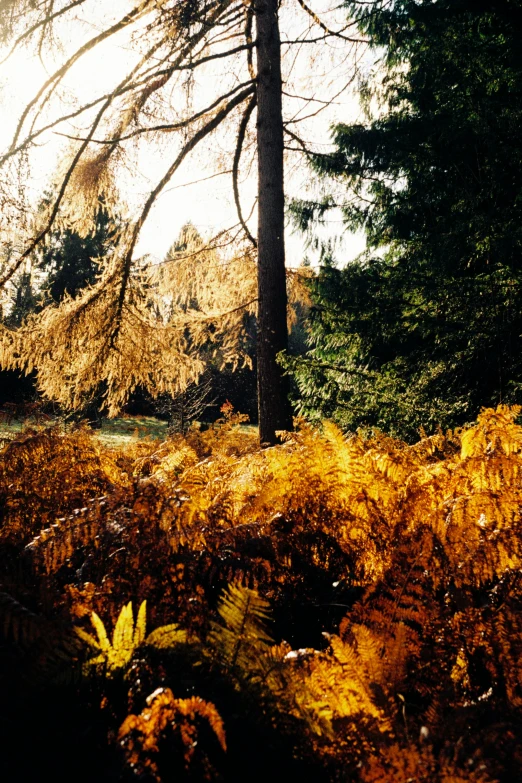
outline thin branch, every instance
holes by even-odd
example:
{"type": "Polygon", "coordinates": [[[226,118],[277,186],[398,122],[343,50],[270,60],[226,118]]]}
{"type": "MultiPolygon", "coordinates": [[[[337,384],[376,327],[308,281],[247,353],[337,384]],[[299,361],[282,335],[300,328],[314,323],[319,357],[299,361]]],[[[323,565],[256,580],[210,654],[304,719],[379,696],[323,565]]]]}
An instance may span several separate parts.
{"type": "Polygon", "coordinates": [[[8,282],[20,267],[25,259],[30,255],[51,229],[56,218],[70,180],[77,165],[93,136],[106,111],[112,103],[118,91],[124,86],[126,82],[130,81],[141,67],[144,61],[148,56],[148,52],[122,82],[121,82],[113,93],[109,95],[97,114],[88,134],[82,143],[66,173],[63,179],[56,199],[47,222],[45,226],[36,237],[32,240],[13,265],[4,275],[0,280],[0,289],[8,282]]]}
{"type": "MultiPolygon", "coordinates": [[[[304,107],[298,110],[291,119],[286,121],[286,125],[291,123],[295,124],[317,116],[336,100],[339,96],[347,90],[355,80],[357,75],[355,70],[348,82],[336,93],[332,97],[331,102],[325,102],[315,101],[321,104],[315,111],[301,117],[298,116],[304,107]]],[[[307,103],[315,99],[304,99],[307,103]]]]}
{"type": "MultiPolygon", "coordinates": [[[[62,123],[75,118],[106,100],[111,96],[115,98],[120,97],[133,89],[137,89],[147,83],[149,76],[141,81],[134,82],[123,87],[119,86],[115,91],[104,94],[69,113],[64,115],[31,133],[15,148],[11,149],[0,158],[0,167],[11,157],[25,149],[44,133],[62,123]]],[[[157,45],[147,52],[147,56],[158,48],[157,45]]]]}
{"type": "Polygon", "coordinates": [[[10,147],[11,152],[15,148],[24,123],[29,113],[49,87],[53,90],[74,64],[86,53],[100,43],[129,25],[138,19],[144,12],[145,7],[150,4],[151,0],[142,0],[144,1],[112,26],[90,40],[76,51],[44,84],[33,99],[28,103],[21,116],[10,147]]]}
{"type": "MultiPolygon", "coordinates": [[[[150,75],[154,78],[166,76],[165,81],[167,81],[174,72],[186,69],[181,64],[185,56],[192,51],[197,44],[203,39],[208,31],[223,12],[223,2],[217,2],[215,6],[214,10],[209,19],[203,22],[200,30],[187,40],[186,44],[182,48],[173,65],[164,71],[155,72],[150,75]]],[[[40,107],[38,114],[49,99],[56,88],[63,75],[53,86],[40,107]]],[[[133,21],[139,18],[139,16],[145,14],[147,5],[155,0],[143,0],[143,11],[139,13],[133,21]]],[[[189,69],[201,64],[202,60],[192,61],[189,69]]],[[[164,39],[156,44],[153,50],[157,51],[166,39],[164,39]]],[[[107,35],[112,34],[119,31],[112,28],[112,32],[107,30],[107,35]]],[[[32,133],[36,119],[35,116],[31,130],[32,133]]],[[[201,58],[206,62],[208,58],[201,58]]]]}
{"type": "MultiPolygon", "coordinates": [[[[337,37],[346,38],[345,37],[334,31],[331,31],[321,36],[312,38],[285,39],[281,41],[281,45],[285,45],[306,44],[323,42],[333,37],[337,37]]],[[[365,39],[345,38],[351,43],[370,43],[365,39]]]]}
{"type": "Polygon", "coordinates": [[[282,90],[282,94],[287,97],[306,101],[307,103],[314,102],[322,104],[328,106],[332,105],[333,101],[325,101],[318,99],[314,97],[304,96],[299,95],[282,90]]]}
{"type": "Polygon", "coordinates": [[[152,207],[158,196],[171,179],[187,155],[210,133],[215,130],[228,115],[235,108],[253,93],[254,88],[251,86],[237,95],[228,103],[207,123],[194,134],[184,146],[164,176],[149,196],[139,218],[135,224],[130,243],[123,261],[123,271],[119,299],[112,332],[109,345],[113,346],[120,330],[121,322],[121,317],[132,266],[132,257],[139,235],[152,207]]]}
{"type": "MultiPolygon", "coordinates": [[[[252,6],[248,6],[246,10],[245,33],[245,40],[251,47],[253,42],[252,35],[252,31],[254,15],[254,10],[252,6]]],[[[254,81],[256,77],[255,69],[253,63],[253,48],[249,48],[247,55],[247,64],[250,76],[254,81]]]]}
{"type": "Polygon", "coordinates": [[[324,32],[330,36],[335,36],[351,43],[369,43],[365,40],[352,38],[348,36],[343,35],[343,33],[339,31],[334,31],[329,28],[310,7],[306,4],[305,0],[297,0],[299,4],[303,9],[324,32]]]}
{"type": "MultiPolygon", "coordinates": [[[[206,108],[198,112],[185,120],[175,123],[168,123],[136,129],[136,130],[124,136],[114,137],[110,139],[90,139],[90,143],[105,145],[110,145],[126,141],[144,133],[162,131],[171,131],[183,129],[202,117],[208,114],[224,101],[245,87],[251,84],[251,79],[238,85],[228,92],[222,95],[206,108]]],[[[54,134],[76,141],[84,141],[86,138],[58,132],[54,134]]]]}
{"type": "Polygon", "coordinates": [[[232,169],[227,169],[229,170],[220,171],[205,177],[195,180],[188,182],[182,183],[166,190],[164,194],[168,192],[182,188],[189,187],[215,178],[220,176],[224,176],[232,173],[232,169]]]}
{"type": "Polygon", "coordinates": [[[73,2],[43,19],[40,20],[34,24],[23,33],[19,37],[14,43],[11,49],[4,59],[0,61],[0,65],[3,65],[12,55],[17,48],[24,40],[32,35],[39,27],[48,25],[57,18],[73,8],[86,2],[86,0],[74,0],[73,2]]]}
{"type": "Polygon", "coordinates": [[[223,316],[230,315],[241,310],[245,309],[259,300],[257,296],[251,300],[247,302],[233,308],[227,311],[211,314],[202,312],[201,316],[197,315],[197,320],[200,321],[213,320],[217,318],[222,318],[223,316]]]}
{"type": "Polygon", "coordinates": [[[242,118],[239,126],[236,147],[233,164],[233,186],[234,198],[239,220],[244,230],[247,237],[254,247],[257,249],[257,241],[252,235],[244,219],[241,206],[238,181],[239,175],[239,166],[245,137],[249,121],[253,111],[257,103],[257,96],[254,94],[248,104],[242,118]]]}
{"type": "MultiPolygon", "coordinates": [[[[22,143],[16,146],[24,122],[29,112],[47,88],[63,70],[60,79],[80,55],[80,49],[66,64],[49,79],[31,102],[26,108],[19,122],[16,133],[10,148],[0,159],[0,166],[4,164],[8,158],[16,154],[25,148],[43,133],[61,123],[80,115],[85,111],[93,107],[110,96],[118,97],[122,94],[140,86],[140,82],[134,84],[105,95],[56,120],[29,134],[22,143]]],[[[254,46],[255,44],[244,44],[224,52],[194,60],[186,65],[182,65],[182,60],[194,46],[202,40],[206,30],[202,29],[187,42],[173,64],[168,67],[150,74],[149,78],[156,78],[164,76],[170,77],[173,73],[185,70],[191,70],[212,60],[229,56],[254,46]]],[[[110,33],[115,31],[116,25],[109,32],[90,40],[88,47],[94,46],[110,33]]],[[[166,38],[154,46],[154,52],[164,43],[166,38]]],[[[221,7],[215,14],[223,13],[221,7]]]]}
{"type": "Polygon", "coordinates": [[[253,48],[256,45],[254,41],[252,44],[242,44],[226,51],[206,56],[194,61],[192,61],[183,66],[179,66],[172,68],[168,68],[162,71],[159,71],[157,75],[160,76],[164,74],[169,74],[169,75],[175,71],[188,70],[194,70],[195,68],[214,60],[231,56],[242,51],[246,51],[253,48]]]}
{"type": "MultiPolygon", "coordinates": [[[[312,156],[314,153],[309,149],[304,141],[294,133],[285,126],[284,130],[287,135],[291,138],[298,143],[302,151],[308,156],[312,156]]],[[[284,147],[294,151],[300,151],[295,148],[289,147],[284,147]]]]}

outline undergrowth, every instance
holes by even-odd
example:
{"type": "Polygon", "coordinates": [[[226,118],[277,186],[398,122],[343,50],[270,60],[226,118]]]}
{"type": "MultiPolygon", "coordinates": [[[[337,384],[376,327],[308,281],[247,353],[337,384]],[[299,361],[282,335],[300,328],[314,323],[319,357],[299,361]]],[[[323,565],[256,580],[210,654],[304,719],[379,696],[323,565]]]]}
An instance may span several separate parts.
{"type": "Polygon", "coordinates": [[[263,780],[268,776],[361,783],[423,781],[446,783],[504,783],[522,779],[522,625],[520,576],[522,563],[522,428],[515,423],[519,407],[483,411],[475,427],[425,438],[413,447],[384,436],[347,438],[327,422],[320,431],[303,425],[280,446],[261,451],[233,412],[207,432],[194,430],[163,442],[132,442],[119,449],[105,447],[86,430],[64,433],[59,428],[24,434],[0,453],[0,630],[0,716],[5,748],[0,761],[11,778],[88,781],[263,780]]]}

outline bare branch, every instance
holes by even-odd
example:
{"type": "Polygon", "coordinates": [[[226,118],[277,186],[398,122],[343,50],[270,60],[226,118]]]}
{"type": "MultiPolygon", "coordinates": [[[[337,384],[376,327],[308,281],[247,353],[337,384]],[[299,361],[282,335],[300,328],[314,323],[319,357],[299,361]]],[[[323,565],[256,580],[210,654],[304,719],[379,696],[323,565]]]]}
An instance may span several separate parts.
{"type": "MultiPolygon", "coordinates": [[[[351,43],[368,43],[368,41],[363,39],[358,39],[346,36],[340,31],[334,31],[329,28],[310,7],[306,4],[305,0],[297,0],[299,4],[303,9],[313,20],[328,36],[332,36],[340,38],[351,43]]],[[[352,22],[350,26],[356,23],[352,22]]]]}
{"type": "Polygon", "coordinates": [[[0,65],[3,65],[12,55],[17,48],[24,40],[28,38],[41,27],[45,27],[57,18],[77,6],[81,5],[87,1],[85,0],[74,0],[70,4],[38,21],[24,32],[18,38],[14,43],[11,49],[4,59],[0,61],[0,65]]]}
{"type": "Polygon", "coordinates": [[[246,108],[240,123],[237,140],[233,164],[233,190],[235,203],[239,220],[244,230],[247,237],[254,247],[257,248],[257,241],[252,235],[244,219],[241,206],[238,181],[239,175],[239,167],[242,150],[249,121],[257,102],[255,93],[251,99],[246,108]]]}
{"type": "Polygon", "coordinates": [[[110,344],[113,345],[118,336],[121,320],[121,316],[132,265],[132,259],[135,246],[142,228],[156,199],[175,173],[187,155],[210,133],[215,130],[231,111],[239,105],[254,92],[252,85],[237,95],[228,103],[207,123],[194,134],[184,146],[164,176],[148,197],[141,214],[134,227],[129,245],[123,261],[121,285],[118,306],[114,321],[114,326],[110,339],[110,344]]]}
{"type": "MultiPolygon", "coordinates": [[[[252,31],[254,15],[254,11],[252,6],[248,6],[246,10],[245,33],[245,41],[252,47],[252,31]]],[[[253,48],[250,48],[247,54],[247,63],[250,76],[253,80],[256,78],[255,69],[253,63],[253,48]]]]}
{"type": "Polygon", "coordinates": [[[131,24],[144,14],[153,0],[142,0],[142,2],[111,27],[91,39],[77,50],[44,84],[33,99],[28,103],[21,116],[11,144],[10,152],[16,147],[23,125],[30,111],[37,103],[49,87],[52,89],[46,99],[47,101],[54,89],[76,62],[86,53],[103,41],[131,24]]]}
{"type": "Polygon", "coordinates": [[[57,216],[68,185],[75,169],[84,152],[91,141],[94,134],[106,111],[112,103],[117,93],[127,82],[131,80],[137,71],[141,68],[144,61],[151,53],[148,52],[125,79],[121,82],[113,93],[109,95],[97,115],[93,123],[87,136],[82,143],[66,173],[63,179],[56,199],[47,222],[45,226],[29,244],[16,261],[0,280],[0,289],[10,280],[20,267],[25,259],[30,256],[33,251],[45,237],[51,229],[57,216]]]}
{"type": "Polygon", "coordinates": [[[302,108],[297,111],[292,118],[286,121],[285,125],[298,123],[317,116],[331,105],[342,93],[346,91],[355,80],[357,75],[355,70],[348,82],[342,86],[340,90],[332,96],[331,102],[324,102],[309,98],[303,99],[307,103],[313,101],[320,104],[318,108],[315,111],[303,116],[299,117],[300,112],[302,108]]]}
{"type": "MultiPolygon", "coordinates": [[[[285,126],[285,133],[291,138],[298,143],[302,151],[309,157],[313,155],[313,152],[308,148],[306,144],[301,138],[291,131],[285,126]]],[[[300,151],[292,147],[285,147],[288,149],[295,151],[300,151]]]]}
{"type": "MultiPolygon", "coordinates": [[[[124,136],[114,137],[110,139],[90,139],[91,143],[103,145],[111,145],[126,141],[144,133],[162,131],[173,131],[183,129],[208,114],[224,101],[245,87],[252,84],[251,79],[246,82],[243,82],[221,96],[206,108],[201,110],[185,120],[180,121],[176,123],[168,123],[136,129],[136,130],[124,136]]],[[[55,132],[58,135],[73,140],[80,141],[84,141],[86,137],[81,137],[63,133],[55,132]]]]}
{"type": "Polygon", "coordinates": [[[246,51],[255,46],[255,42],[252,44],[242,44],[226,51],[206,56],[192,62],[187,63],[186,65],[167,68],[163,71],[159,71],[157,75],[170,74],[176,71],[185,70],[193,70],[203,64],[219,59],[232,56],[242,51],[246,51]]]}
{"type": "MultiPolygon", "coordinates": [[[[148,82],[150,78],[166,77],[170,78],[173,73],[184,70],[183,60],[205,36],[206,30],[204,24],[201,30],[189,39],[182,48],[175,61],[167,68],[158,71],[156,64],[149,72],[148,76],[140,81],[129,84],[127,79],[115,90],[102,96],[72,112],[50,123],[31,133],[17,147],[13,141],[10,149],[0,159],[0,166],[4,164],[6,160],[24,149],[43,133],[61,123],[78,116],[87,110],[110,97],[114,98],[139,87],[148,82]]],[[[152,57],[153,53],[159,49],[165,42],[171,39],[170,34],[155,44],[141,60],[141,65],[152,57]]],[[[212,25],[223,10],[220,3],[208,23],[212,25]]],[[[201,60],[192,61],[187,67],[189,71],[201,63],[201,60]]],[[[18,138],[24,119],[21,118],[15,139],[18,138]]],[[[235,53],[236,50],[220,54],[220,57],[235,53]]],[[[38,96],[34,99],[33,104],[45,89],[45,84],[38,96]]],[[[26,107],[26,115],[31,107],[26,107]]],[[[205,63],[210,58],[204,58],[205,63]]],[[[132,73],[136,74],[136,68],[132,73]]],[[[48,79],[47,85],[51,82],[48,79]]]]}

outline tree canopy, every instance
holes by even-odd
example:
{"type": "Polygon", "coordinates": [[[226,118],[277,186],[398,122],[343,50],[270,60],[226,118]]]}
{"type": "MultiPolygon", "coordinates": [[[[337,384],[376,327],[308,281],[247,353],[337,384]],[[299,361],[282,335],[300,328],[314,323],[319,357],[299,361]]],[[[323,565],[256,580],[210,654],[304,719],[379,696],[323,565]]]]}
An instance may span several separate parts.
{"type": "MultiPolygon", "coordinates": [[[[33,3],[28,0],[4,1],[3,32],[13,50],[23,46],[42,52],[66,38],[65,53],[21,113],[9,147],[0,158],[3,175],[3,214],[17,229],[17,253],[0,280],[4,285],[59,221],[70,222],[79,233],[89,233],[100,194],[104,193],[108,210],[115,208],[122,190],[131,195],[121,171],[135,167],[139,150],[146,147],[169,157],[162,175],[131,211],[134,218],[121,228],[116,252],[94,287],[63,309],[44,314],[30,334],[40,333],[37,345],[26,335],[2,334],[1,364],[39,371],[39,387],[50,397],[60,388],[72,406],[78,404],[76,389],[84,396],[104,380],[108,407],[114,413],[139,381],[153,393],[174,392],[200,375],[201,357],[188,353],[181,333],[176,339],[171,324],[151,320],[150,309],[140,290],[152,290],[137,259],[138,240],[156,202],[188,157],[197,149],[211,150],[211,136],[220,130],[231,144],[227,151],[239,221],[225,241],[235,245],[236,256],[257,252],[258,366],[262,438],[272,442],[276,431],[292,424],[275,355],[287,345],[284,230],[284,147],[307,153],[309,146],[297,124],[321,111],[329,101],[292,92],[292,71],[299,53],[309,52],[308,62],[313,62],[313,46],[345,66],[341,91],[352,81],[362,38],[351,35],[354,23],[347,23],[344,10],[332,10],[323,19],[303,0],[297,0],[284,19],[277,0],[264,0],[254,5],[237,0],[146,0],[103,6],[93,0],[33,3]],[[21,169],[33,147],[53,133],[65,134],[71,145],[59,165],[56,196],[35,223],[25,220],[27,209],[19,183],[21,169]],[[59,99],[72,85],[77,64],[115,39],[125,44],[133,53],[122,73],[108,73],[92,95],[77,94],[73,103],[59,99]],[[255,238],[241,203],[241,174],[245,150],[255,148],[258,165],[258,230],[255,238]],[[281,64],[291,47],[297,47],[288,61],[286,81],[283,89],[281,64]],[[42,367],[49,352],[55,353],[54,369],[42,367]],[[249,122],[255,115],[257,131],[255,141],[250,137],[249,122]],[[97,32],[90,37],[84,34],[95,21],[97,32]],[[289,26],[281,41],[282,24],[289,26]]],[[[199,332],[204,320],[229,343],[230,315],[221,329],[217,310],[199,314],[199,332]]],[[[252,297],[238,289],[225,314],[248,305],[252,297]]],[[[240,359],[240,350],[228,352],[232,362],[240,359]]]]}

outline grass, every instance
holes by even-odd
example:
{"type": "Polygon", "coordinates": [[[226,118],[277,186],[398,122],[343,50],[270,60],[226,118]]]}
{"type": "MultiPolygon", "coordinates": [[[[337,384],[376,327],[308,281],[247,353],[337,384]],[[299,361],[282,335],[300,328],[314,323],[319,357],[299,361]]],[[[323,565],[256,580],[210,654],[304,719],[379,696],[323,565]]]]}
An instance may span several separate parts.
{"type": "Polygon", "coordinates": [[[139,439],[164,440],[168,434],[168,426],[166,422],[153,417],[131,416],[112,419],[103,419],[101,428],[95,432],[104,445],[111,447],[119,447],[135,439],[139,439]]]}
{"type": "MultiPolygon", "coordinates": [[[[167,436],[168,423],[152,417],[129,416],[112,419],[103,419],[101,428],[93,432],[104,445],[111,447],[119,447],[135,439],[141,439],[164,440],[167,436]]],[[[43,428],[55,425],[59,422],[58,418],[42,424],[35,424],[33,419],[14,421],[0,424],[0,446],[16,438],[25,430],[43,428]]],[[[66,428],[73,427],[67,423],[66,428]]]]}
{"type": "MultiPolygon", "coordinates": [[[[106,446],[110,448],[119,448],[137,439],[145,439],[163,441],[168,437],[168,422],[149,416],[124,416],[112,419],[102,419],[101,428],[94,431],[95,436],[106,446]]],[[[4,422],[0,424],[0,448],[16,438],[26,429],[39,429],[50,426],[54,426],[59,420],[52,420],[44,424],[36,424],[32,419],[26,420],[16,420],[8,424],[4,422]]],[[[241,430],[257,434],[258,429],[255,425],[243,424],[241,430]]]]}

